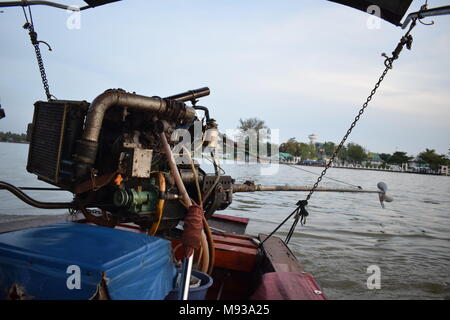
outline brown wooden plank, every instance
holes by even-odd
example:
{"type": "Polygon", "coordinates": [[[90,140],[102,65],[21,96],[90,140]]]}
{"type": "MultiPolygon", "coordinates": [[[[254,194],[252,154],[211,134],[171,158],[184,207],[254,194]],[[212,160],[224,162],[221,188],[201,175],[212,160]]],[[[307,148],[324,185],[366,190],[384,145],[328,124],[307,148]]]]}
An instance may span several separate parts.
{"type": "MultiPolygon", "coordinates": [[[[220,242],[214,241],[215,251],[215,259],[214,268],[223,268],[229,270],[252,272],[255,270],[258,251],[256,245],[249,247],[248,239],[239,239],[222,235],[220,242]],[[242,244],[238,244],[240,240],[242,244]]],[[[175,254],[176,259],[181,259],[182,255],[182,251],[180,248],[175,254]]],[[[174,248],[181,242],[173,239],[172,246],[174,248]]]]}
{"type": "Polygon", "coordinates": [[[234,245],[230,245],[221,243],[217,243],[215,246],[215,267],[223,268],[225,269],[241,271],[250,272],[255,270],[256,265],[256,261],[258,250],[255,248],[249,248],[241,247],[234,245]]]}
{"type": "Polygon", "coordinates": [[[238,237],[234,237],[227,235],[222,235],[213,233],[212,238],[215,243],[234,244],[238,246],[250,248],[257,248],[257,246],[251,239],[251,238],[238,237]]]}
{"type": "Polygon", "coordinates": [[[213,214],[211,217],[211,218],[221,220],[230,221],[246,225],[249,223],[249,219],[240,217],[226,215],[220,214],[213,214]]]}
{"type": "Polygon", "coordinates": [[[209,225],[211,229],[217,231],[227,234],[245,234],[245,230],[248,224],[244,224],[239,222],[229,220],[219,219],[213,216],[208,221],[209,225]]]}
{"type": "Polygon", "coordinates": [[[212,286],[208,290],[206,300],[248,300],[251,294],[254,290],[255,279],[255,275],[252,271],[251,273],[221,269],[222,268],[215,268],[212,275],[214,281],[212,286]]]}
{"type": "MultiPolygon", "coordinates": [[[[263,250],[269,264],[269,267],[273,269],[274,272],[296,272],[301,273],[305,271],[302,266],[295,256],[282,240],[279,238],[273,236],[264,242],[263,246],[263,250]]],[[[259,237],[262,242],[268,236],[260,234],[259,237]]]]}

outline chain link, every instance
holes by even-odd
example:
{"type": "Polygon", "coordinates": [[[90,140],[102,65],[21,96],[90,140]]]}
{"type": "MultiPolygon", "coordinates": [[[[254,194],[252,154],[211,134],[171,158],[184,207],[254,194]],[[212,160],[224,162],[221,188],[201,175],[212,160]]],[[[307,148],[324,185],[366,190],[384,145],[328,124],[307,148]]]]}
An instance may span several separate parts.
{"type": "MultiPolygon", "coordinates": [[[[331,157],[315,183],[311,189],[305,200],[297,202],[297,208],[293,211],[289,217],[295,214],[295,219],[287,235],[285,242],[289,243],[290,240],[299,221],[300,221],[302,225],[306,222],[306,217],[309,215],[305,208],[307,206],[308,202],[320,183],[336,157],[339,153],[347,139],[350,134],[357,123],[360,119],[368,105],[377,91],[381,83],[384,79],[387,73],[391,69],[390,67],[386,67],[370,94],[354,119],[350,126],[339,145],[334,151],[331,157]]],[[[280,225],[276,230],[282,226],[280,225]]],[[[288,220],[286,219],[283,223],[288,220]]]]}
{"type": "Polygon", "coordinates": [[[387,73],[391,69],[388,67],[386,67],[375,86],[368,97],[352,123],[338,146],[334,151],[330,159],[310,191],[305,200],[300,200],[297,204],[297,208],[281,223],[261,242],[260,247],[268,239],[285,223],[293,216],[295,216],[295,219],[287,235],[285,242],[289,243],[290,240],[299,221],[300,221],[302,225],[306,222],[306,218],[308,215],[306,208],[309,200],[330,167],[332,163],[342,148],[349,135],[350,135],[357,122],[359,121],[365,110],[375,94],[381,83],[384,79],[387,73]]]}
{"type": "Polygon", "coordinates": [[[50,47],[46,42],[37,40],[37,34],[34,29],[33,17],[32,16],[31,9],[28,5],[29,16],[31,17],[29,21],[24,5],[22,8],[26,20],[26,24],[22,27],[28,30],[31,42],[35,50],[35,52],[42,81],[47,99],[47,100],[51,100],[52,96],[50,92],[49,86],[44,65],[39,45],[41,42],[47,45],[51,51],[50,47]]]}
{"type": "MultiPolygon", "coordinates": [[[[347,132],[338,146],[334,151],[330,159],[324,169],[321,173],[316,182],[309,193],[306,198],[306,202],[309,200],[334,160],[342,148],[345,142],[362,115],[375,94],[381,83],[384,79],[387,73],[392,67],[393,61],[399,58],[399,56],[404,46],[406,45],[408,49],[411,49],[412,40],[412,36],[410,34],[412,30],[416,25],[416,19],[414,19],[409,29],[405,35],[401,39],[395,50],[392,53],[392,57],[388,57],[387,55],[383,53],[382,56],[386,57],[385,64],[386,67],[375,86],[371,93],[367,98],[365,102],[355,118],[347,132]]],[[[298,220],[298,214],[295,219],[298,220]]]]}
{"type": "Polygon", "coordinates": [[[305,200],[298,201],[296,209],[282,222],[275,228],[269,236],[265,238],[260,245],[260,246],[276,232],[285,223],[294,215],[295,219],[287,235],[285,242],[289,243],[290,240],[299,221],[300,221],[302,225],[306,222],[306,217],[309,215],[306,209],[308,202],[322,180],[328,170],[331,166],[334,160],[341,150],[348,137],[349,136],[366,109],[389,70],[392,69],[392,65],[395,60],[398,59],[403,48],[406,44],[407,49],[411,49],[412,39],[410,33],[416,24],[416,19],[414,19],[407,33],[403,36],[395,49],[392,53],[392,57],[388,57],[385,53],[381,54],[386,58],[384,63],[386,67],[370,94],[354,119],[339,145],[334,151],[334,152],[308,194],[305,200]]]}
{"type": "Polygon", "coordinates": [[[375,94],[381,83],[384,79],[386,75],[389,70],[390,69],[386,67],[375,86],[371,93],[367,98],[366,102],[365,102],[360,110],[338,146],[334,151],[331,157],[315,183],[306,198],[306,201],[308,201],[317,188],[320,183],[336,157],[339,153],[342,148],[348,137],[351,133],[356,124],[360,119],[372,98],[375,94]]]}
{"type": "Polygon", "coordinates": [[[40,50],[39,45],[39,43],[35,43],[37,44],[33,44],[35,51],[41,77],[47,99],[48,100],[50,100],[52,96],[50,92],[49,86],[43,61],[40,50]]]}

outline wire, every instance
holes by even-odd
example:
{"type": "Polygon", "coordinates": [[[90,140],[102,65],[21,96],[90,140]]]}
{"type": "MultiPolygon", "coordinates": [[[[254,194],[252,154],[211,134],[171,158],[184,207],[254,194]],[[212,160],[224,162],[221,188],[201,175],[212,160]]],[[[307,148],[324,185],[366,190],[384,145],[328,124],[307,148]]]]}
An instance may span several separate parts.
{"type": "Polygon", "coordinates": [[[282,222],[276,228],[265,240],[272,236],[282,225],[287,222],[289,218],[295,215],[295,219],[290,229],[287,237],[285,241],[288,244],[298,222],[301,221],[302,225],[305,223],[305,219],[308,214],[305,208],[308,204],[308,202],[324,176],[342,147],[366,109],[389,70],[392,69],[393,62],[399,58],[400,53],[405,45],[410,49],[412,38],[410,34],[416,23],[416,18],[411,25],[407,33],[402,37],[393,54],[392,57],[388,57],[386,54],[382,54],[386,59],[384,63],[386,68],[385,69],[361,108],[338,146],[334,151],[330,159],[318,178],[305,200],[300,200],[297,204],[297,208],[282,222]]]}
{"type": "MultiPolygon", "coordinates": [[[[226,174],[226,172],[216,161],[215,166],[217,166],[222,172],[222,174],[226,174]]],[[[204,156],[205,159],[209,161],[214,165],[213,159],[212,161],[209,157],[209,155],[203,154],[201,155],[204,156]]]]}
{"type": "MultiPolygon", "coordinates": [[[[154,223],[153,224],[151,230],[149,230],[148,234],[152,236],[154,236],[156,233],[160,225],[162,219],[165,200],[163,199],[159,199],[156,206],[157,216],[158,220],[154,223]]],[[[158,176],[159,188],[160,194],[165,193],[166,189],[166,186],[164,174],[162,172],[158,172],[157,174],[158,176]]]]}
{"type": "Polygon", "coordinates": [[[25,8],[26,7],[22,6],[23,12],[27,23],[29,23],[28,18],[26,13],[25,8]]]}
{"type": "MultiPolygon", "coordinates": [[[[345,184],[351,186],[355,187],[359,189],[362,189],[362,187],[360,186],[345,182],[346,181],[338,180],[338,179],[327,176],[324,176],[324,178],[345,184]]],[[[320,174],[304,169],[300,167],[295,166],[290,164],[284,164],[295,169],[297,169],[303,171],[319,176],[320,174]]]]}
{"type": "Polygon", "coordinates": [[[183,146],[183,148],[186,152],[187,156],[188,156],[192,172],[193,172],[195,182],[198,198],[198,200],[201,205],[203,204],[201,191],[198,179],[198,175],[196,169],[195,171],[195,166],[192,158],[189,151],[186,147],[183,146]]]}
{"type": "Polygon", "coordinates": [[[34,28],[34,24],[32,15],[31,10],[31,6],[28,6],[28,9],[30,17],[30,21],[34,28]]]}
{"type": "Polygon", "coordinates": [[[215,248],[211,230],[209,225],[205,217],[203,217],[203,222],[205,234],[208,242],[209,256],[209,267],[207,271],[207,273],[211,275],[214,267],[215,259],[215,248]]]}
{"type": "MultiPolygon", "coordinates": [[[[362,187],[357,185],[346,182],[335,178],[324,176],[324,178],[345,184],[351,186],[355,187],[359,189],[362,189],[362,187]]],[[[319,174],[316,173],[299,167],[293,166],[295,165],[284,163],[280,163],[289,166],[293,168],[307,172],[314,175],[318,176],[319,174]]],[[[264,160],[274,160],[270,158],[268,158],[270,157],[259,156],[259,159],[264,160]]],[[[247,150],[245,150],[236,146],[236,149],[239,151],[247,152],[247,150]]],[[[225,171],[219,166],[219,167],[225,175],[225,171]]],[[[255,156],[255,157],[257,156],[249,152],[249,154],[255,156]]],[[[212,162],[209,158],[205,158],[208,160],[212,162]]]]}
{"type": "MultiPolygon", "coordinates": [[[[220,180],[221,174],[220,176],[220,171],[216,170],[216,178],[213,184],[210,188],[205,194],[203,197],[203,205],[205,204],[208,198],[212,192],[219,182],[220,180]]],[[[213,157],[214,162],[216,162],[215,157],[213,157]]],[[[213,152],[212,155],[213,156],[214,156],[213,152]]]]}

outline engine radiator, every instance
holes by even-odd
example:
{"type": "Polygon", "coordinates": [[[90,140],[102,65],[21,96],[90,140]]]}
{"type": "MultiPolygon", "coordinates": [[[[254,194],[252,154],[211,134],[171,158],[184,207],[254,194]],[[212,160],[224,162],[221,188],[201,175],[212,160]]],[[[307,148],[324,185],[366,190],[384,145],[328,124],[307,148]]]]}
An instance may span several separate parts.
{"type": "Polygon", "coordinates": [[[83,126],[89,103],[85,101],[76,101],[55,100],[46,102],[39,101],[34,104],[35,108],[33,119],[33,123],[29,126],[27,135],[30,142],[27,167],[27,171],[37,175],[39,179],[63,188],[70,189],[74,179],[74,167],[73,156],[75,141],[81,137],[83,126]]]}

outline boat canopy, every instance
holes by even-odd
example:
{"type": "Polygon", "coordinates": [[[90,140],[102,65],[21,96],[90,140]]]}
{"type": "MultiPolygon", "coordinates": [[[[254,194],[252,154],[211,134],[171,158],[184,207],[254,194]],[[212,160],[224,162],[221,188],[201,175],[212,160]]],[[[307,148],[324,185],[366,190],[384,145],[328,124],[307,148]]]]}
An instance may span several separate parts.
{"type": "Polygon", "coordinates": [[[364,0],[327,0],[348,6],[372,14],[372,12],[369,8],[374,5],[379,7],[380,9],[381,18],[389,22],[398,26],[402,24],[400,22],[407,11],[413,0],[372,0],[368,1],[364,0]]]}
{"type": "Polygon", "coordinates": [[[61,9],[76,11],[83,10],[115,2],[122,0],[83,0],[87,5],[79,8],[75,6],[71,6],[50,1],[21,0],[21,1],[0,1],[0,7],[14,7],[19,6],[23,7],[27,6],[40,5],[53,7],[61,9]]]}
{"type": "Polygon", "coordinates": [[[103,5],[114,2],[121,1],[119,0],[84,0],[90,7],[94,7],[103,5]]]}

